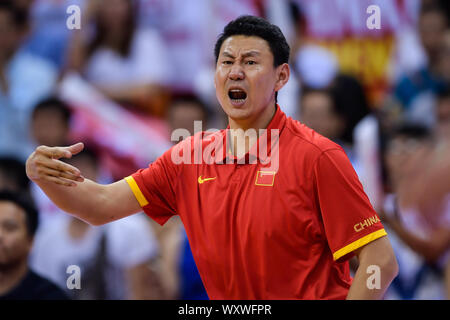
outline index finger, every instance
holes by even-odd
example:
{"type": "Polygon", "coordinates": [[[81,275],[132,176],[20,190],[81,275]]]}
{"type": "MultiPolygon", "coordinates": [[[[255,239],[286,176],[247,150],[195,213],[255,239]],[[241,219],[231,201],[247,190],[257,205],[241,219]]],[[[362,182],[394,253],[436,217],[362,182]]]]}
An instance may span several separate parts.
{"type": "Polygon", "coordinates": [[[42,154],[50,158],[54,159],[58,159],[63,157],[70,158],[72,154],[70,152],[67,148],[68,147],[55,147],[39,146],[36,150],[37,152],[42,154]]]}

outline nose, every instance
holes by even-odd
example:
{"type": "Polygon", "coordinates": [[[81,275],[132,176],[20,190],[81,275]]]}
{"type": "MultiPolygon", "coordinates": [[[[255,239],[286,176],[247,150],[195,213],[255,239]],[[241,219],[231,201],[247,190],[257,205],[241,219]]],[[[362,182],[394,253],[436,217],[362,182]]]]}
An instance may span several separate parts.
{"type": "Polygon", "coordinates": [[[231,67],[229,75],[229,79],[232,80],[236,81],[237,80],[243,80],[245,76],[244,73],[242,66],[239,65],[241,64],[236,63],[231,67]]]}

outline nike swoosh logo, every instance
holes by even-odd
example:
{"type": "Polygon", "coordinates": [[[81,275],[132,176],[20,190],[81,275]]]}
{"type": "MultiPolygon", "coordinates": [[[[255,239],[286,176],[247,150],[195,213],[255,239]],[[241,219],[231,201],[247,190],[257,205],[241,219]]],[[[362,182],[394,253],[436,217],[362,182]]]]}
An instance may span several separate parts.
{"type": "Polygon", "coordinates": [[[199,184],[204,184],[202,183],[209,181],[214,180],[218,177],[209,178],[206,178],[202,179],[202,176],[199,176],[198,181],[199,184]]]}

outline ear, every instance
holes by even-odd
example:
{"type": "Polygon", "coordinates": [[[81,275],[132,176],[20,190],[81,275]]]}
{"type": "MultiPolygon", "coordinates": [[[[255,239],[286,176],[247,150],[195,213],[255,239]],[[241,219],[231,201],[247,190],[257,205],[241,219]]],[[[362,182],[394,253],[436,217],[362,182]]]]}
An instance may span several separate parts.
{"type": "Polygon", "coordinates": [[[290,76],[290,68],[288,63],[285,63],[277,67],[277,80],[275,84],[275,91],[279,91],[288,81],[290,76]]]}

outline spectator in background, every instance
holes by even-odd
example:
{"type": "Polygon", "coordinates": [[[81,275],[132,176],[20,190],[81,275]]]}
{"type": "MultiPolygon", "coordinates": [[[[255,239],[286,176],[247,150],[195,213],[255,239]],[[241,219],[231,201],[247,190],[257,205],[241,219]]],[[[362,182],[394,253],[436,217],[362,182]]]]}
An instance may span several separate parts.
{"type": "Polygon", "coordinates": [[[26,34],[28,21],[27,13],[16,8],[12,1],[0,1],[0,138],[0,155],[11,155],[24,161],[32,148],[28,132],[31,110],[37,101],[51,92],[55,83],[57,75],[55,68],[44,60],[31,54],[23,49],[22,45],[26,34]]]}
{"type": "Polygon", "coordinates": [[[28,263],[28,256],[33,243],[33,239],[38,223],[38,212],[30,205],[29,200],[25,200],[15,193],[3,191],[0,194],[0,300],[42,300],[67,299],[67,297],[61,289],[46,279],[38,275],[29,268],[28,263]]]}
{"type": "Polygon", "coordinates": [[[69,143],[70,122],[71,118],[71,111],[67,104],[56,96],[52,96],[40,101],[33,109],[31,121],[31,132],[35,145],[46,145],[57,146],[65,143],[69,143]]]}
{"type": "MultiPolygon", "coordinates": [[[[189,243],[187,235],[181,223],[180,224],[180,229],[175,231],[182,237],[178,248],[177,271],[179,274],[178,298],[184,300],[207,300],[208,296],[204,287],[195,263],[189,243]]],[[[179,97],[172,102],[169,112],[169,123],[172,130],[183,128],[189,130],[192,136],[195,134],[194,129],[194,121],[201,121],[202,130],[208,129],[208,123],[210,116],[208,109],[197,97],[187,95],[179,97]]]]}
{"type": "Polygon", "coordinates": [[[450,193],[450,133],[450,91],[448,88],[438,93],[435,115],[437,123],[434,129],[434,143],[430,148],[416,155],[411,161],[411,171],[416,171],[415,174],[410,174],[408,182],[408,192],[405,196],[405,202],[409,205],[419,206],[425,212],[432,212],[435,204],[441,201],[450,193]]]}
{"type": "Polygon", "coordinates": [[[419,22],[419,31],[421,42],[427,57],[428,61],[427,65],[413,73],[404,75],[394,87],[394,95],[402,105],[404,109],[406,117],[411,121],[419,121],[429,127],[433,126],[436,120],[434,116],[433,109],[435,97],[436,93],[443,89],[445,85],[441,74],[440,67],[445,31],[447,27],[447,19],[445,14],[439,6],[433,2],[430,4],[424,4],[421,10],[419,22]]]}
{"type": "MultiPolygon", "coordinates": [[[[46,276],[62,286],[66,283],[67,277],[66,268],[71,265],[80,266],[83,284],[81,290],[73,290],[68,293],[75,299],[149,299],[160,298],[161,290],[159,286],[159,278],[151,268],[152,264],[158,253],[158,247],[151,229],[144,216],[138,215],[117,221],[108,226],[100,227],[94,227],[76,218],[67,215],[66,219],[55,219],[49,222],[38,232],[32,254],[31,264],[38,273],[46,276]]],[[[98,179],[98,165],[95,153],[87,147],[78,157],[67,161],[80,168],[85,176],[95,181],[98,179]]]]}
{"type": "Polygon", "coordinates": [[[344,114],[342,114],[341,110],[338,110],[331,92],[325,89],[312,89],[304,88],[301,99],[301,119],[303,123],[320,134],[334,141],[342,146],[341,138],[344,130],[346,120],[344,114]]]}
{"type": "MultiPolygon", "coordinates": [[[[165,297],[171,299],[204,300],[208,298],[194,260],[192,254],[187,236],[179,217],[174,218],[169,221],[162,227],[156,224],[153,220],[149,220],[158,239],[161,250],[161,261],[163,270],[162,279],[166,295],[165,297]]],[[[209,117],[209,112],[207,107],[194,95],[186,94],[175,96],[171,103],[168,111],[167,118],[171,130],[182,129],[188,130],[190,135],[194,135],[194,121],[201,121],[202,131],[207,129],[209,117]]],[[[176,143],[180,141],[172,141],[176,143]]]]}
{"type": "Polygon", "coordinates": [[[43,58],[55,65],[60,71],[66,62],[67,49],[70,38],[71,31],[66,26],[66,22],[69,16],[66,10],[72,5],[78,5],[81,9],[81,17],[84,12],[84,4],[88,1],[84,0],[21,0],[16,3],[22,2],[21,7],[30,12],[30,32],[23,47],[30,52],[43,58]]]}
{"type": "Polygon", "coordinates": [[[450,197],[444,201],[436,202],[432,211],[426,212],[421,208],[406,205],[404,201],[405,196],[409,191],[409,179],[413,176],[420,176],[419,170],[424,171],[426,167],[411,166],[412,159],[420,152],[429,152],[432,147],[428,130],[424,126],[410,124],[399,127],[392,135],[388,143],[385,157],[391,189],[391,193],[386,196],[384,207],[380,214],[386,226],[390,232],[390,237],[399,265],[399,274],[392,284],[387,293],[387,299],[444,299],[450,296],[444,285],[444,273],[450,263],[450,197]]]}
{"type": "MultiPolygon", "coordinates": [[[[325,48],[333,53],[337,59],[339,71],[356,76],[364,87],[371,107],[377,107],[390,91],[391,73],[401,73],[412,65],[414,66],[421,62],[420,46],[417,45],[416,36],[416,28],[421,0],[399,1],[395,0],[373,1],[351,1],[333,0],[321,1],[299,0],[291,0],[297,40],[292,46],[294,50],[292,56],[296,57],[297,48],[312,45],[317,45],[325,48]],[[370,4],[375,4],[379,6],[381,11],[381,29],[368,29],[366,22],[369,16],[366,11],[370,4]]],[[[318,71],[318,78],[324,78],[318,71]]]]}
{"type": "MultiPolygon", "coordinates": [[[[33,142],[35,146],[44,145],[58,146],[70,143],[69,135],[70,131],[71,111],[64,101],[55,96],[50,96],[38,102],[34,108],[32,113],[30,127],[33,142]]],[[[33,198],[40,213],[40,225],[43,226],[49,221],[55,219],[66,218],[66,214],[61,211],[35,184],[31,184],[31,193],[33,198]]]]}
{"type": "Polygon", "coordinates": [[[74,36],[69,55],[69,69],[75,70],[81,73],[88,81],[109,98],[124,105],[136,107],[147,112],[159,115],[164,113],[167,95],[163,88],[166,83],[169,66],[166,57],[166,50],[158,34],[150,29],[142,30],[137,28],[136,16],[137,12],[137,2],[130,0],[89,1],[84,16],[86,25],[93,25],[93,35],[86,32],[91,29],[86,27],[76,31],[74,36]]]}
{"type": "Polygon", "coordinates": [[[300,103],[300,120],[307,126],[338,144],[343,148],[351,162],[356,172],[359,174],[359,165],[356,157],[353,151],[352,141],[345,139],[345,134],[348,130],[348,124],[354,115],[349,112],[348,106],[338,103],[337,97],[343,95],[337,90],[331,89],[314,89],[304,88],[302,92],[300,103]]]}
{"type": "MultiPolygon", "coordinates": [[[[167,120],[172,131],[178,129],[184,129],[188,130],[190,135],[194,135],[195,131],[194,122],[197,121],[201,122],[202,130],[207,130],[208,122],[210,115],[209,109],[207,107],[201,100],[194,95],[184,94],[186,95],[181,95],[175,96],[170,106],[168,113],[167,120]]],[[[180,141],[172,141],[176,143],[180,141]]]]}
{"type": "Polygon", "coordinates": [[[139,26],[143,28],[155,28],[160,33],[167,48],[167,55],[171,67],[168,71],[170,89],[177,94],[191,93],[195,92],[198,96],[204,94],[213,98],[208,103],[215,103],[215,91],[212,83],[214,63],[214,58],[211,50],[216,40],[217,35],[228,22],[243,14],[260,15],[259,5],[261,0],[197,0],[193,1],[179,0],[139,0],[139,26]]]}

